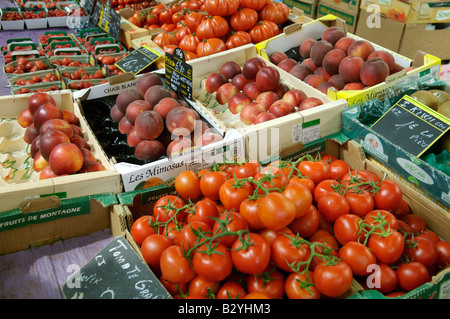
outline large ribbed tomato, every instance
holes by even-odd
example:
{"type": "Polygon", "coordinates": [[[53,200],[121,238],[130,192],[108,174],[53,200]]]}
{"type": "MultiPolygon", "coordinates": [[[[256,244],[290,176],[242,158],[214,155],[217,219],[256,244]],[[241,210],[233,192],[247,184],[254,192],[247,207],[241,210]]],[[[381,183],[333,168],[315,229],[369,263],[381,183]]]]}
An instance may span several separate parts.
{"type": "Polygon", "coordinates": [[[249,30],[249,33],[251,37],[254,44],[264,41],[275,36],[279,34],[279,30],[278,26],[274,22],[266,20],[261,20],[256,23],[256,25],[249,30]]]}
{"type": "Polygon", "coordinates": [[[231,34],[226,41],[226,45],[227,49],[230,49],[241,46],[243,45],[252,43],[252,40],[248,32],[244,31],[236,31],[231,34]]]}
{"type": "Polygon", "coordinates": [[[190,32],[196,32],[196,30],[199,25],[205,18],[205,14],[204,12],[196,11],[191,11],[185,15],[185,22],[187,27],[189,28],[190,32]]]}
{"type": "Polygon", "coordinates": [[[174,45],[178,45],[178,42],[175,36],[175,35],[168,33],[162,32],[155,36],[155,37],[153,40],[158,46],[162,48],[163,47],[166,45],[172,44],[174,45]]]}
{"type": "Polygon", "coordinates": [[[257,11],[261,9],[266,5],[269,0],[240,0],[240,6],[244,8],[249,8],[253,9],[257,11]]]}
{"type": "Polygon", "coordinates": [[[200,39],[219,38],[224,36],[228,33],[229,29],[229,25],[226,19],[220,16],[214,16],[210,15],[201,21],[197,28],[195,32],[200,39]]]}
{"type": "Polygon", "coordinates": [[[205,39],[201,41],[197,47],[196,53],[198,57],[201,57],[210,55],[216,53],[221,52],[226,50],[226,46],[224,42],[221,39],[217,38],[211,38],[209,39],[205,39]]]}
{"type": "Polygon", "coordinates": [[[289,16],[290,10],[288,6],[282,2],[278,1],[269,1],[259,12],[259,19],[262,20],[268,20],[273,22],[277,24],[282,24],[287,21],[289,16]]]}
{"type": "Polygon", "coordinates": [[[239,7],[239,0],[206,0],[204,4],[205,4],[205,10],[208,14],[212,15],[216,15],[226,17],[224,16],[229,16],[235,13],[239,7]]]}
{"type": "Polygon", "coordinates": [[[201,40],[199,39],[195,33],[192,33],[187,35],[180,41],[178,46],[184,51],[195,52],[196,52],[197,47],[201,40]]]}
{"type": "Polygon", "coordinates": [[[247,31],[251,29],[256,23],[258,20],[258,14],[255,10],[248,8],[242,8],[240,7],[230,18],[230,25],[233,30],[238,31],[247,31]]]}

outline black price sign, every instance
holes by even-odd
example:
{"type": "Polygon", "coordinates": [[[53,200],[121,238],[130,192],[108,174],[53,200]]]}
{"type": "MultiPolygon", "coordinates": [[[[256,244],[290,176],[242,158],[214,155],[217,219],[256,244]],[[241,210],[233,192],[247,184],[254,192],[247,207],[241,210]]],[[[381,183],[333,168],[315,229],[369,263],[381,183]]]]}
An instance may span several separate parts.
{"type": "Polygon", "coordinates": [[[82,0],[84,1],[80,1],[80,4],[88,14],[92,15],[95,5],[96,0],[82,0]]]}
{"type": "Polygon", "coordinates": [[[85,265],[71,275],[61,288],[64,295],[67,299],[172,299],[170,294],[159,281],[158,279],[134,250],[124,237],[118,236],[85,265]]]}
{"type": "Polygon", "coordinates": [[[406,151],[418,157],[422,155],[429,147],[449,130],[450,126],[450,121],[445,117],[407,95],[406,95],[394,105],[379,119],[371,127],[374,131],[385,137],[394,144],[401,147],[406,151]]]}
{"type": "Polygon", "coordinates": [[[182,95],[187,99],[192,100],[192,66],[185,62],[185,57],[183,51],[179,48],[175,48],[173,55],[166,52],[165,57],[165,82],[168,87],[174,89],[178,93],[182,95]]]}
{"type": "Polygon", "coordinates": [[[161,54],[152,48],[143,46],[138,49],[133,51],[123,58],[114,64],[118,67],[118,68],[125,72],[130,72],[136,75],[137,74],[144,70],[154,62],[160,58],[161,54]]]}
{"type": "Polygon", "coordinates": [[[97,1],[94,9],[91,15],[91,23],[98,26],[103,30],[111,35],[114,39],[119,40],[120,28],[120,24],[121,18],[119,14],[112,9],[112,8],[97,1]]]}

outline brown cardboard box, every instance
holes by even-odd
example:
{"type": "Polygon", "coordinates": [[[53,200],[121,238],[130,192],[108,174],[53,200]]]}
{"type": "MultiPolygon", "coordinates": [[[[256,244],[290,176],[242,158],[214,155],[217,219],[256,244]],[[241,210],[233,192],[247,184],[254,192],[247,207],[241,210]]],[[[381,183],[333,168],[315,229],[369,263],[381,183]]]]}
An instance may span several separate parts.
{"type": "Polygon", "coordinates": [[[432,23],[443,23],[450,22],[450,1],[422,0],[413,0],[409,1],[393,0],[389,1],[375,0],[361,0],[360,8],[365,9],[370,5],[376,5],[379,9],[381,14],[390,19],[396,20],[400,22],[411,24],[432,23]]]}
{"type": "Polygon", "coordinates": [[[282,2],[292,8],[292,9],[295,14],[295,9],[299,9],[303,11],[305,15],[311,18],[316,18],[318,0],[283,0],[282,2]]]}
{"type": "Polygon", "coordinates": [[[359,13],[360,0],[346,0],[342,1],[338,0],[319,0],[317,11],[317,18],[331,14],[342,19],[346,22],[348,32],[353,33],[355,32],[358,19],[359,13]]]}
{"type": "Polygon", "coordinates": [[[450,29],[438,29],[445,26],[445,24],[434,24],[437,29],[429,30],[426,23],[414,24],[404,23],[390,19],[382,15],[379,16],[381,28],[369,28],[367,23],[373,16],[364,9],[361,9],[355,34],[361,37],[407,57],[413,59],[418,50],[424,51],[437,57],[442,60],[446,60],[450,59],[450,42],[442,40],[450,38],[450,29]]]}

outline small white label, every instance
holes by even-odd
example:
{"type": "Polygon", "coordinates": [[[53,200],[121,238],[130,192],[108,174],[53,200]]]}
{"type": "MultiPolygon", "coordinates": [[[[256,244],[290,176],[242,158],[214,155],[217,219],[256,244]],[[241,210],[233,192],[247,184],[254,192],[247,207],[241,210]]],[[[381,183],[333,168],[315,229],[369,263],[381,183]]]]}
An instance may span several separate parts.
{"type": "Polygon", "coordinates": [[[302,128],[301,124],[297,124],[292,126],[292,142],[294,143],[298,142],[302,140],[302,128]]]}
{"type": "Polygon", "coordinates": [[[448,10],[441,10],[437,11],[436,16],[436,20],[439,21],[449,20],[450,18],[450,9],[446,9],[448,10]]]}
{"type": "Polygon", "coordinates": [[[305,144],[312,142],[319,139],[320,137],[320,124],[318,124],[316,125],[311,126],[304,128],[303,129],[303,133],[302,142],[305,144]]]}

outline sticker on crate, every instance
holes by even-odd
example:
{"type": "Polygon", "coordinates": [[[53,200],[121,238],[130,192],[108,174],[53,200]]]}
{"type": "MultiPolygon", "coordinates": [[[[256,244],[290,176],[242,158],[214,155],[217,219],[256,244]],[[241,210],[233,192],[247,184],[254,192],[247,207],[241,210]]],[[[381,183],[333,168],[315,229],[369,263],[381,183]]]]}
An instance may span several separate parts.
{"type": "Polygon", "coordinates": [[[63,285],[61,289],[64,295],[68,299],[172,299],[169,293],[159,281],[155,275],[137,254],[125,238],[119,235],[113,240],[84,266],[73,272],[63,285]]]}

